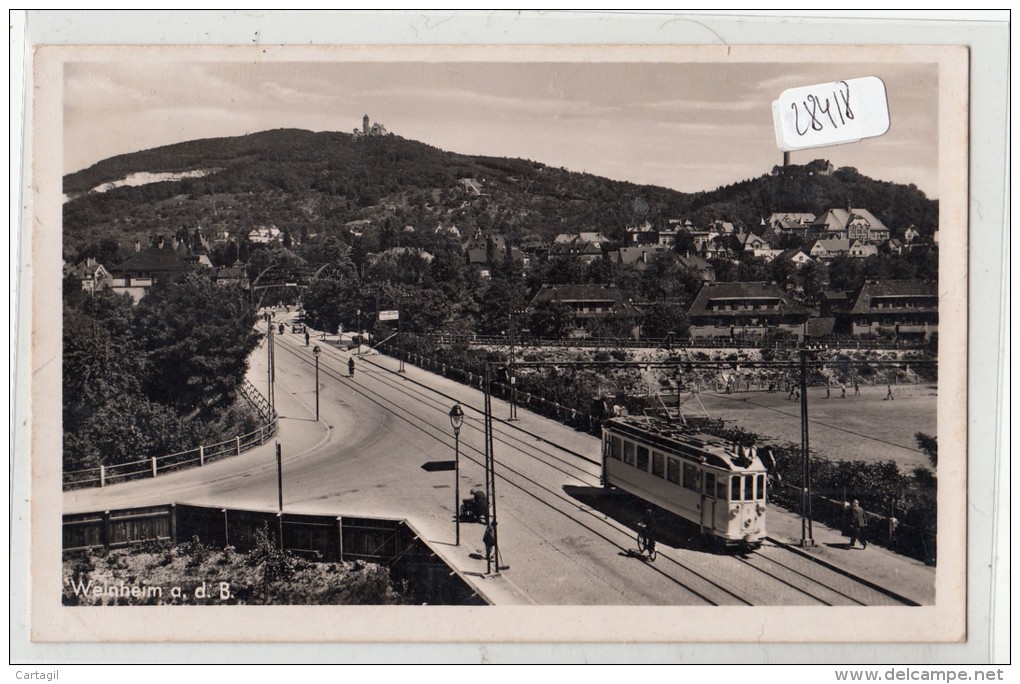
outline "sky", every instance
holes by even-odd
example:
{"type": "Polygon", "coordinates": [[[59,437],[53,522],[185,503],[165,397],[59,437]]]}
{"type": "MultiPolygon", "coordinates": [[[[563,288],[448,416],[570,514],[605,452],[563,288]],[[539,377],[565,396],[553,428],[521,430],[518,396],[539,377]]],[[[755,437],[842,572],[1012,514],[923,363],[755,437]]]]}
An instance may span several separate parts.
{"type": "Polygon", "coordinates": [[[79,170],[111,156],[194,139],[237,135],[277,128],[351,132],[366,113],[393,133],[456,153],[530,159],[554,167],[688,192],[704,191],[761,175],[783,161],[775,136],[771,105],[784,89],[874,75],[886,84],[892,126],[885,135],[860,142],[793,152],[793,164],[823,158],[881,180],[915,184],[933,198],[938,190],[937,110],[938,68],[935,64],[830,63],[394,62],[163,61],[126,59],[64,64],[64,172],[79,170]]]}

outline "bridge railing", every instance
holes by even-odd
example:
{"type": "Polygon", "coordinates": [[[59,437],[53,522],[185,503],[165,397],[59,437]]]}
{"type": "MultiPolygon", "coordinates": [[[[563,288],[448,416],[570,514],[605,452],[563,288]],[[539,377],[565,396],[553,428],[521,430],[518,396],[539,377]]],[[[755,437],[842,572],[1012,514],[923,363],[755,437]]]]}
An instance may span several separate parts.
{"type": "Polygon", "coordinates": [[[259,415],[260,423],[256,429],[218,442],[199,445],[191,449],[161,456],[144,457],[133,461],[79,470],[63,472],[63,485],[65,489],[74,488],[101,487],[125,481],[142,478],[153,478],[168,472],[194,467],[199,467],[211,462],[242,453],[264,443],[276,434],[278,427],[278,417],[267,401],[246,378],[241,386],[241,394],[249,404],[259,415]]]}

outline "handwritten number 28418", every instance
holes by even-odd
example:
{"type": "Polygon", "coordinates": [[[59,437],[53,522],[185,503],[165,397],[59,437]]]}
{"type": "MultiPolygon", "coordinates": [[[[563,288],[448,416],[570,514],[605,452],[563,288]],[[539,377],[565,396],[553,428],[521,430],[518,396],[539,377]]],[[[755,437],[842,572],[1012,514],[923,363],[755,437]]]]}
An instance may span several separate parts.
{"type": "Polygon", "coordinates": [[[825,127],[825,116],[833,129],[839,128],[855,118],[850,105],[850,88],[846,81],[839,81],[830,95],[822,98],[810,93],[800,104],[795,102],[790,104],[795,114],[795,128],[798,135],[803,137],[810,131],[822,131],[825,127]],[[803,109],[803,114],[807,119],[805,127],[801,131],[801,105],[803,109]]]}

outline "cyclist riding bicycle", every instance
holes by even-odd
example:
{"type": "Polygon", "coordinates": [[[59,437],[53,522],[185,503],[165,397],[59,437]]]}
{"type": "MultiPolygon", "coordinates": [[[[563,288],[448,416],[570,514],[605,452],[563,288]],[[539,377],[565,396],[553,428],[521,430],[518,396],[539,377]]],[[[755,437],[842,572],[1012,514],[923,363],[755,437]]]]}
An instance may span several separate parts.
{"type": "Polygon", "coordinates": [[[639,525],[639,532],[638,539],[640,551],[647,551],[650,558],[654,559],[656,554],[655,545],[655,518],[653,510],[649,508],[645,510],[642,521],[639,525]]]}

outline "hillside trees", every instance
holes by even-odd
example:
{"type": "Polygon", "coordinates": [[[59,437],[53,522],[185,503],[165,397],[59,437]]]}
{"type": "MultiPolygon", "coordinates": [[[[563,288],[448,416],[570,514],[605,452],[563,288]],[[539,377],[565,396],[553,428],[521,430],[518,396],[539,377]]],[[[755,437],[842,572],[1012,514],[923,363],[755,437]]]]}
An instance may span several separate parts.
{"type": "Polygon", "coordinates": [[[230,420],[247,418],[232,411],[247,364],[247,357],[257,344],[259,335],[253,331],[254,312],[242,290],[215,286],[208,279],[195,275],[155,286],[139,305],[133,307],[128,296],[101,291],[78,302],[65,300],[63,334],[63,399],[64,467],[67,471],[125,462],[190,449],[219,429],[231,430],[230,420]]]}

